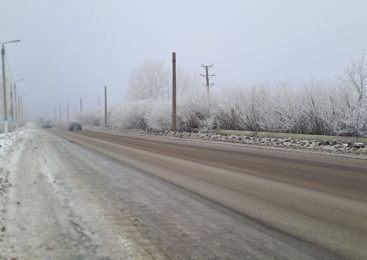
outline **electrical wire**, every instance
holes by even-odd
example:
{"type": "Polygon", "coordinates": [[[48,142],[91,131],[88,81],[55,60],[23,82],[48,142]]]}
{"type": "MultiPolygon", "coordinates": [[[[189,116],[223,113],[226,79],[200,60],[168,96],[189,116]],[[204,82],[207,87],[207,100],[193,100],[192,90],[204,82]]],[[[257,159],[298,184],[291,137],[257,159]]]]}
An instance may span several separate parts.
{"type": "Polygon", "coordinates": [[[331,29],[321,32],[309,35],[298,39],[285,42],[266,47],[256,50],[247,52],[242,54],[229,57],[222,58],[220,59],[212,60],[212,63],[225,63],[226,60],[229,60],[239,58],[251,57],[265,53],[271,51],[283,49],[298,45],[306,42],[313,41],[334,35],[336,35],[353,30],[363,27],[367,26],[367,18],[359,21],[339,27],[335,27],[331,29]]]}
{"type": "MultiPolygon", "coordinates": [[[[359,41],[345,42],[338,42],[325,44],[298,51],[291,52],[259,60],[251,61],[237,65],[236,64],[236,68],[230,67],[219,68],[215,71],[221,73],[229,71],[237,70],[242,69],[245,67],[250,67],[267,65],[271,62],[275,62],[280,61],[279,58],[285,58],[289,57],[291,59],[296,58],[300,58],[314,54],[323,53],[331,50],[338,49],[345,47],[351,47],[356,45],[365,44],[367,43],[367,39],[363,39],[359,41]],[[324,48],[319,49],[323,46],[324,48]]],[[[367,35],[360,35],[360,36],[347,39],[347,40],[366,37],[367,35]]]]}
{"type": "Polygon", "coordinates": [[[252,76],[261,74],[262,75],[266,75],[271,74],[277,72],[281,72],[287,70],[292,70],[296,69],[305,65],[318,65],[324,63],[330,62],[343,57],[347,57],[352,55],[355,54],[359,54],[364,53],[365,49],[358,49],[360,50],[356,50],[349,52],[341,54],[324,57],[320,59],[318,59],[310,60],[300,64],[293,65],[292,64],[290,69],[290,65],[284,66],[281,69],[277,68],[270,69],[259,71],[252,73],[244,73],[243,71],[240,73],[235,73],[234,75],[240,75],[252,76]]]}

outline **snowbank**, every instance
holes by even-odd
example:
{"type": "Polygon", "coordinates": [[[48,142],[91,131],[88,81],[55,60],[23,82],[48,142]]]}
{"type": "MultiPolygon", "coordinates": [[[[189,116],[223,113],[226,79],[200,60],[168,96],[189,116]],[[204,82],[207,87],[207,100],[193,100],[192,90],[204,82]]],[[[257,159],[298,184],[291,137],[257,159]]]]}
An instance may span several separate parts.
{"type": "Polygon", "coordinates": [[[23,129],[20,130],[11,132],[8,133],[8,136],[4,136],[6,135],[2,133],[0,135],[0,162],[1,170],[4,168],[5,160],[7,154],[11,151],[13,146],[21,137],[24,133],[23,134],[23,129]]]}

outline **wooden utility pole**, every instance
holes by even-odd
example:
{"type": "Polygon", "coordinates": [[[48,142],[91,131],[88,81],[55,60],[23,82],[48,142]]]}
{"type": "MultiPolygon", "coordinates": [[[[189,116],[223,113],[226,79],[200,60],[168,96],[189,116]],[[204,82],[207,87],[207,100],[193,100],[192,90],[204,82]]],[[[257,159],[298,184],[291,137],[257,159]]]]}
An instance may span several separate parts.
{"type": "Polygon", "coordinates": [[[175,132],[177,131],[176,120],[177,120],[176,117],[176,54],[174,51],[172,54],[172,115],[171,130],[175,132]]]}
{"type": "Polygon", "coordinates": [[[105,113],[105,128],[107,128],[107,86],[105,86],[104,89],[104,97],[105,101],[104,99],[105,111],[104,111],[105,113]]]}

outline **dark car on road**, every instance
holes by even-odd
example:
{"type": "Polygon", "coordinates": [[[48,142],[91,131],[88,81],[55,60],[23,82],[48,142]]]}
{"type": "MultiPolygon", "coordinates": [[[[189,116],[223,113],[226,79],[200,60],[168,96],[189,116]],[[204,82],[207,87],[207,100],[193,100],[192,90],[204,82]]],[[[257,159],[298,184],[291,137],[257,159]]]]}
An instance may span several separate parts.
{"type": "Polygon", "coordinates": [[[76,122],[73,122],[69,124],[69,131],[81,131],[82,129],[82,127],[80,123],[76,122]]]}
{"type": "Polygon", "coordinates": [[[52,128],[52,126],[51,122],[47,121],[46,121],[42,124],[42,128],[46,129],[47,128],[52,128]]]}

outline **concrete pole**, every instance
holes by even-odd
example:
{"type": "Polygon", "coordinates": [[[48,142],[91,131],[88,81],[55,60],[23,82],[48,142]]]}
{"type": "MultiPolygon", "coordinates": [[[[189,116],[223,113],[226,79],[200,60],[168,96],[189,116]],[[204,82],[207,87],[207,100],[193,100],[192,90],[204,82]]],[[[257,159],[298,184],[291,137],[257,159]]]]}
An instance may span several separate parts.
{"type": "Polygon", "coordinates": [[[69,122],[69,101],[67,104],[67,122],[69,122]]]}
{"type": "Polygon", "coordinates": [[[174,51],[172,54],[172,115],[171,126],[171,130],[175,132],[177,131],[176,120],[176,54],[174,51]]]}
{"type": "Polygon", "coordinates": [[[7,137],[8,133],[8,124],[7,105],[7,98],[6,87],[6,83],[5,64],[5,48],[3,43],[2,45],[1,53],[2,57],[2,66],[3,84],[3,99],[4,111],[3,109],[4,117],[4,133],[7,137]]]}
{"type": "Polygon", "coordinates": [[[80,122],[82,125],[82,119],[83,105],[82,98],[80,98],[80,122]]]}
{"type": "Polygon", "coordinates": [[[14,96],[13,87],[14,86],[10,85],[10,106],[11,112],[10,110],[11,118],[12,122],[14,122],[14,96]]]}
{"type": "Polygon", "coordinates": [[[105,106],[105,112],[104,110],[105,114],[105,128],[107,128],[107,86],[105,86],[104,89],[105,106]]]}
{"type": "Polygon", "coordinates": [[[23,112],[23,103],[22,98],[20,95],[18,98],[18,103],[19,109],[18,107],[19,113],[19,122],[22,122],[23,120],[23,115],[24,117],[23,112]]]}
{"type": "Polygon", "coordinates": [[[15,110],[15,117],[16,129],[20,128],[19,127],[18,122],[19,119],[18,118],[18,103],[17,90],[16,83],[14,83],[14,90],[15,104],[14,103],[15,110]]]}

